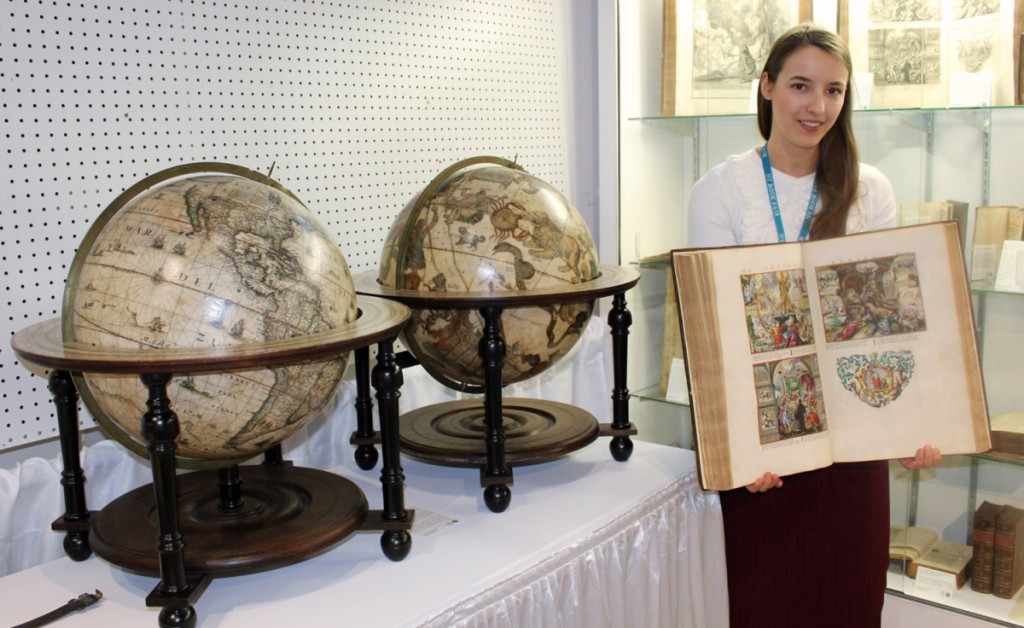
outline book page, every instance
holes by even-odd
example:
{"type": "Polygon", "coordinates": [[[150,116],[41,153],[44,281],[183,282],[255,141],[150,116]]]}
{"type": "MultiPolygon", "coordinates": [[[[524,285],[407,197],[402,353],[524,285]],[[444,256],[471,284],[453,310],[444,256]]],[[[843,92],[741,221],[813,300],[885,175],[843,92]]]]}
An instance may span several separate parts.
{"type": "Polygon", "coordinates": [[[890,530],[889,556],[896,559],[917,560],[931,551],[939,539],[938,534],[935,530],[921,526],[913,526],[909,527],[896,525],[891,525],[890,530]]]}
{"type": "Polygon", "coordinates": [[[965,568],[972,558],[972,547],[940,539],[936,541],[934,547],[924,555],[913,560],[919,566],[955,574],[960,572],[965,568]]]}
{"type": "Polygon", "coordinates": [[[768,470],[783,475],[830,465],[828,412],[821,394],[815,354],[815,339],[799,243],[709,250],[673,259],[680,282],[683,337],[690,380],[698,455],[703,467],[720,460],[729,469],[716,479],[706,472],[701,482],[713,488],[730,488],[749,484],[768,470]],[[698,273],[679,272],[689,262],[702,265],[698,273]],[[713,328],[706,325],[709,315],[715,317],[713,328]],[[693,285],[704,280],[704,289],[693,285]]]}
{"type": "Polygon", "coordinates": [[[951,221],[856,235],[806,243],[804,257],[808,267],[810,299],[821,304],[822,317],[814,319],[822,384],[829,404],[835,461],[848,461],[912,457],[919,446],[937,445],[943,454],[976,453],[989,448],[988,424],[967,281],[957,243],[956,224],[951,221]]]}

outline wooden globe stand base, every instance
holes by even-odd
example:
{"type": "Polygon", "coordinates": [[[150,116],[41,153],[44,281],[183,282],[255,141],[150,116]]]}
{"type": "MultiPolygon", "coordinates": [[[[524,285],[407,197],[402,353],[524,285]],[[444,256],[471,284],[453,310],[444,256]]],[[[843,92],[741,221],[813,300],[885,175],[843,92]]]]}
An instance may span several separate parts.
{"type": "MultiPolygon", "coordinates": [[[[600,425],[593,415],[577,407],[553,401],[511,398],[502,400],[502,429],[506,462],[513,465],[536,464],[556,459],[592,443],[600,434],[600,425]]],[[[487,429],[484,405],[481,400],[462,400],[431,405],[401,415],[400,445],[402,452],[431,463],[450,466],[481,467],[487,464],[485,438],[487,429]]]]}
{"type": "MultiPolygon", "coordinates": [[[[638,432],[630,422],[628,408],[629,393],[626,383],[627,337],[633,320],[626,305],[625,292],[639,281],[639,273],[617,267],[602,266],[602,279],[576,287],[572,293],[496,293],[478,296],[401,290],[380,286],[369,273],[354,277],[358,294],[392,298],[412,308],[478,308],[484,322],[478,349],[484,372],[484,394],[480,416],[480,402],[451,402],[428,407],[402,416],[400,439],[403,451],[431,462],[454,466],[481,466],[480,481],[488,509],[497,513],[507,509],[511,500],[512,464],[531,464],[550,460],[581,448],[600,436],[611,437],[609,446],[612,458],[623,463],[632,455],[633,445],[630,437],[638,432]],[[608,320],[612,338],[613,360],[612,419],[611,424],[598,424],[591,414],[572,406],[539,400],[502,400],[502,371],[506,348],[500,325],[502,308],[598,298],[611,295],[613,300],[608,320]],[[536,434],[549,432],[566,436],[567,441],[560,443],[536,434]],[[533,429],[546,423],[545,430],[533,429]]],[[[357,387],[357,427],[349,442],[357,446],[356,458],[362,469],[370,469],[377,460],[373,445],[377,442],[368,401],[360,405],[358,397],[369,398],[357,387]]],[[[366,378],[360,366],[368,357],[355,352],[357,380],[366,378]]]]}
{"type": "MultiPolygon", "coordinates": [[[[186,573],[205,573],[215,576],[233,576],[286,566],[316,555],[340,542],[361,527],[367,518],[368,504],[361,490],[351,481],[324,471],[285,464],[231,466],[213,471],[199,471],[178,476],[177,510],[180,534],[188,541],[183,563],[186,573]]],[[[159,577],[160,565],[152,546],[160,533],[153,487],[151,483],[124,494],[93,515],[90,531],[91,546],[98,556],[129,571],[159,577]]]]}
{"type": "Polygon", "coordinates": [[[410,553],[414,512],[404,506],[404,477],[399,461],[398,402],[402,380],[392,344],[410,314],[402,305],[366,296],[360,302],[360,318],[349,328],[258,345],[241,345],[213,351],[128,351],[106,350],[62,341],[59,319],[37,324],[15,334],[11,345],[23,361],[51,369],[48,386],[54,400],[60,437],[65,513],[52,524],[52,529],[65,532],[64,547],[68,556],[77,561],[87,560],[94,553],[127,570],[159,576],[159,582],[146,598],[146,605],[161,608],[158,621],[162,628],[196,626],[197,618],[194,606],[213,578],[271,569],[305,560],[332,547],[358,530],[381,531],[380,545],[386,557],[399,562],[410,553]],[[266,451],[264,465],[232,466],[177,475],[176,442],[180,429],[166,390],[173,374],[250,368],[308,360],[355,351],[368,355],[371,342],[378,347],[373,382],[380,407],[383,510],[368,510],[366,497],[354,483],[325,471],[296,467],[282,460],[279,444],[266,451]],[[85,476],[80,462],[79,396],[72,373],[137,374],[148,390],[147,409],[139,421],[153,471],[153,483],[124,494],[99,511],[88,511],[85,496],[85,476]]]}

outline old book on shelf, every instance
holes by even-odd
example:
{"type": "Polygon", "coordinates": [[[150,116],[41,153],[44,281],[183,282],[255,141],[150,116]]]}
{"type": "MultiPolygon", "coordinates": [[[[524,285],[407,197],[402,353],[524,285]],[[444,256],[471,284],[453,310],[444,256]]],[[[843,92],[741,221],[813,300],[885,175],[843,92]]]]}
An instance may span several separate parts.
{"type": "Polygon", "coordinates": [[[966,229],[971,216],[970,206],[967,202],[952,200],[946,201],[950,205],[951,219],[957,222],[959,238],[961,243],[961,248],[966,247],[967,239],[967,234],[966,229]]]}
{"type": "Polygon", "coordinates": [[[986,593],[991,593],[993,589],[993,569],[995,524],[997,516],[1003,510],[1003,505],[985,501],[977,509],[973,517],[972,543],[974,555],[971,582],[971,588],[977,592],[986,593]]]}
{"type": "Polygon", "coordinates": [[[993,454],[1024,460],[1024,411],[1009,411],[991,417],[992,450],[993,454]]]}
{"type": "Polygon", "coordinates": [[[909,577],[916,578],[919,568],[929,569],[954,575],[957,588],[962,587],[966,582],[970,574],[973,552],[971,546],[954,543],[940,538],[933,547],[921,558],[911,561],[906,569],[909,577]]]}
{"type": "MultiPolygon", "coordinates": [[[[670,395],[669,386],[674,364],[682,361],[683,357],[678,318],[678,309],[676,305],[676,292],[675,283],[671,272],[666,269],[665,278],[665,307],[663,325],[663,337],[660,391],[662,395],[670,395]]],[[[685,381],[679,383],[685,391],[685,381]]]]}
{"type": "Polygon", "coordinates": [[[958,589],[965,583],[969,574],[972,557],[972,547],[965,545],[957,544],[941,538],[935,530],[921,526],[890,526],[890,558],[904,562],[907,575],[915,579],[919,568],[926,568],[954,575],[958,589]]]}
{"type": "Polygon", "coordinates": [[[665,268],[665,297],[664,302],[662,351],[659,393],[672,401],[686,401],[688,396],[686,392],[685,369],[679,367],[683,360],[681,339],[679,334],[678,311],[676,304],[676,293],[675,282],[671,274],[670,252],[640,258],[637,262],[646,268],[665,268]],[[673,375],[679,378],[679,381],[673,380],[673,375]]]}
{"type": "Polygon", "coordinates": [[[993,573],[992,594],[998,597],[1012,598],[1024,583],[1024,509],[1007,504],[999,513],[995,520],[993,562],[993,573]]]}
{"type": "Polygon", "coordinates": [[[1024,208],[1009,206],[978,206],[975,211],[975,220],[971,256],[971,281],[991,281],[996,277],[1004,240],[1022,240],[1021,230],[1024,223],[1024,208]]]}
{"type": "Polygon", "coordinates": [[[905,202],[900,204],[899,211],[899,222],[901,226],[908,226],[948,220],[952,219],[952,204],[944,201],[931,201],[929,202],[905,202]]]}
{"type": "Polygon", "coordinates": [[[890,533],[889,554],[891,559],[908,562],[922,558],[933,548],[940,539],[938,533],[933,529],[922,526],[912,526],[890,525],[890,533]]]}
{"type": "Polygon", "coordinates": [[[946,454],[983,452],[990,448],[987,413],[976,345],[970,295],[954,222],[948,221],[816,241],[710,249],[676,250],[672,255],[701,484],[707,489],[728,489],[749,484],[766,471],[787,475],[840,462],[909,457],[924,444],[936,445],[946,454]]]}

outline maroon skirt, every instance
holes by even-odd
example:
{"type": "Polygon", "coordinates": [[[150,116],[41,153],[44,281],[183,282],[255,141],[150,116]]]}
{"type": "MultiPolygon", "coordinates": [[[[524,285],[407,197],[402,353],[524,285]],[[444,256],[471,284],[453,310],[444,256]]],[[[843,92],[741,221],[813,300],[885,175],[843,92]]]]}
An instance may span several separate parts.
{"type": "Polygon", "coordinates": [[[832,627],[870,628],[879,626],[888,566],[889,518],[888,462],[876,462],[836,464],[820,470],[784,477],[784,487],[753,495],[744,488],[721,492],[729,592],[730,622],[731,628],[793,628],[832,627]]]}

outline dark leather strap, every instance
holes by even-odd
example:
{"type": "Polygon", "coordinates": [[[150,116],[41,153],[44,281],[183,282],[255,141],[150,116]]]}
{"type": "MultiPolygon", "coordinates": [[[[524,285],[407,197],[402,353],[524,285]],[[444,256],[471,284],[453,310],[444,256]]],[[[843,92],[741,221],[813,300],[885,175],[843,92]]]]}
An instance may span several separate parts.
{"type": "Polygon", "coordinates": [[[34,628],[48,624],[74,612],[84,609],[96,603],[102,596],[102,591],[96,590],[94,594],[85,593],[75,598],[70,600],[64,605],[44,615],[13,627],[14,628],[34,628]]]}

